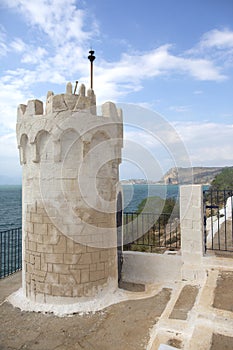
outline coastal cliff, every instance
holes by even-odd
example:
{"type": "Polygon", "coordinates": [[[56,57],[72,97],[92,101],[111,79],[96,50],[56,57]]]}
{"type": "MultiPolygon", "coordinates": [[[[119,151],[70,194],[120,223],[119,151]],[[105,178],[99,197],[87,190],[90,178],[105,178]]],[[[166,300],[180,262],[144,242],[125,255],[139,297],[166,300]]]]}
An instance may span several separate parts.
{"type": "Polygon", "coordinates": [[[225,167],[193,167],[191,168],[171,168],[162,178],[159,182],[161,184],[192,184],[190,183],[199,184],[210,184],[214,177],[220,173],[224,168],[225,167]]]}

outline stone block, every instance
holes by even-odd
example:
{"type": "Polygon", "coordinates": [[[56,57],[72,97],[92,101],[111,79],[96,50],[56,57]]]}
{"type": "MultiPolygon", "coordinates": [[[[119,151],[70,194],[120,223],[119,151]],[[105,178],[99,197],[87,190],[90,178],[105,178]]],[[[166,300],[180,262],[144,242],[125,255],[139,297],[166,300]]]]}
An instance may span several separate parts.
{"type": "Polygon", "coordinates": [[[90,267],[90,271],[96,271],[97,269],[97,264],[95,263],[93,264],[91,264],[90,267]]]}
{"type": "Polygon", "coordinates": [[[31,223],[31,213],[29,212],[28,211],[25,215],[25,221],[29,223],[31,223]]]}
{"type": "MultiPolygon", "coordinates": [[[[73,252],[74,254],[74,248],[75,244],[74,244],[73,240],[72,240],[68,238],[67,239],[67,243],[66,241],[67,248],[67,252],[72,254],[73,252]]],[[[80,252],[75,252],[78,253],[80,252]]]]}
{"type": "Polygon", "coordinates": [[[91,253],[92,263],[96,263],[100,262],[100,251],[95,252],[91,253]]]}
{"type": "Polygon", "coordinates": [[[35,264],[35,256],[31,254],[30,253],[29,260],[30,264],[34,264],[33,265],[35,264]]]}
{"type": "Polygon", "coordinates": [[[33,277],[35,280],[35,281],[44,282],[45,280],[45,278],[47,273],[46,271],[36,270],[35,268],[34,272],[33,277]]]}
{"type": "Polygon", "coordinates": [[[43,216],[47,216],[47,213],[45,209],[43,208],[45,207],[41,207],[37,205],[37,213],[42,215],[43,216]]]}
{"type": "Polygon", "coordinates": [[[43,216],[39,214],[35,213],[31,213],[31,222],[36,223],[41,223],[42,225],[43,221],[43,216]]]}
{"type": "Polygon", "coordinates": [[[37,234],[33,234],[29,233],[28,236],[29,240],[32,241],[36,242],[37,243],[43,243],[43,235],[37,234]]]}
{"type": "Polygon", "coordinates": [[[55,245],[57,244],[59,240],[59,236],[51,236],[48,234],[49,235],[44,235],[43,238],[43,243],[46,245],[55,245]]]}
{"type": "Polygon", "coordinates": [[[49,245],[37,243],[37,251],[43,253],[53,253],[53,246],[51,245],[49,245]]]}
{"type": "Polygon", "coordinates": [[[59,284],[53,284],[52,287],[52,293],[50,293],[54,296],[64,296],[64,286],[59,284]]]}
{"type": "Polygon", "coordinates": [[[43,235],[47,235],[47,224],[42,223],[43,221],[41,218],[41,223],[34,223],[34,233],[36,234],[43,235]]]}
{"type": "Polygon", "coordinates": [[[34,232],[33,229],[33,223],[31,221],[29,222],[26,221],[25,226],[25,231],[27,231],[29,233],[33,233],[34,232]]]}
{"type": "Polygon", "coordinates": [[[25,271],[30,274],[31,272],[32,274],[34,270],[34,266],[31,264],[27,262],[26,261],[25,267],[25,271]]]}
{"type": "Polygon", "coordinates": [[[58,241],[57,244],[53,246],[53,252],[56,253],[63,253],[67,252],[67,247],[66,242],[67,244],[67,238],[64,236],[60,236],[58,241]]]}
{"type": "Polygon", "coordinates": [[[52,264],[53,273],[54,272],[60,274],[67,274],[71,273],[69,271],[70,266],[65,264],[52,264]]]}
{"type": "Polygon", "coordinates": [[[89,270],[81,270],[81,283],[86,283],[90,281],[90,274],[89,270]]]}
{"type": "Polygon", "coordinates": [[[43,215],[43,221],[42,222],[46,224],[52,224],[52,222],[49,216],[45,215],[43,215]]]}
{"type": "Polygon", "coordinates": [[[105,278],[105,271],[91,271],[90,274],[90,281],[92,282],[101,280],[101,279],[105,278]]]}
{"type": "Polygon", "coordinates": [[[87,252],[94,253],[95,252],[99,252],[100,249],[97,247],[88,246],[86,247],[87,251],[87,252]]]}
{"type": "Polygon", "coordinates": [[[57,283],[58,285],[59,281],[59,275],[56,273],[50,272],[49,271],[46,275],[45,279],[46,283],[56,284],[57,283]]]}
{"type": "Polygon", "coordinates": [[[59,282],[60,284],[65,286],[68,285],[75,285],[76,283],[76,282],[75,278],[71,275],[66,275],[68,274],[62,275],[64,274],[59,274],[59,282]]]}
{"type": "Polygon", "coordinates": [[[82,244],[74,243],[74,253],[78,254],[80,253],[84,253],[88,250],[86,250],[86,246],[80,245],[82,244]]]}
{"type": "Polygon", "coordinates": [[[81,271],[79,270],[70,270],[70,272],[75,280],[77,284],[78,282],[78,285],[81,281],[81,271]]]}
{"type": "Polygon", "coordinates": [[[73,264],[78,264],[79,260],[81,257],[81,255],[79,254],[64,254],[64,264],[72,265],[73,264]]]}
{"type": "MultiPolygon", "coordinates": [[[[53,266],[55,265],[50,263],[49,264],[46,264],[47,265],[47,270],[48,272],[55,272],[55,271],[53,271],[53,266]]],[[[45,264],[44,264],[45,265],[45,264]]]]}
{"type": "Polygon", "coordinates": [[[35,260],[35,269],[41,270],[39,269],[41,269],[41,261],[40,257],[37,257],[36,255],[35,260]]]}
{"type": "Polygon", "coordinates": [[[98,263],[96,264],[97,266],[96,270],[98,271],[105,270],[105,263],[101,262],[103,263],[98,263]]]}
{"type": "Polygon", "coordinates": [[[38,293],[52,294],[51,293],[51,289],[52,289],[50,284],[38,282],[36,282],[36,289],[38,293]]]}
{"type": "Polygon", "coordinates": [[[37,249],[37,244],[35,242],[31,241],[29,241],[29,243],[28,247],[29,251],[36,251],[37,249]]]}
{"type": "Polygon", "coordinates": [[[100,252],[100,261],[103,262],[107,261],[109,257],[109,251],[108,250],[104,250],[100,252]]]}
{"type": "Polygon", "coordinates": [[[91,257],[91,253],[82,253],[81,256],[80,260],[78,262],[79,265],[87,264],[91,264],[92,261],[91,257]]]}
{"type": "Polygon", "coordinates": [[[51,253],[50,255],[49,253],[45,255],[45,259],[46,263],[63,263],[63,254],[60,253],[56,254],[51,253]]]}

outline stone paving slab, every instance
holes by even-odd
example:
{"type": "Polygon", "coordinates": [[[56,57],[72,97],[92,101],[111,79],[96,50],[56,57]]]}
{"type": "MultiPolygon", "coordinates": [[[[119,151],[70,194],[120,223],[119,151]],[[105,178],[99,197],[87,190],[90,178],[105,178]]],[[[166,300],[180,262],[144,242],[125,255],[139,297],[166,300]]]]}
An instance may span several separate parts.
{"type": "Polygon", "coordinates": [[[213,307],[216,308],[228,311],[233,312],[233,271],[221,271],[219,274],[217,281],[217,285],[215,289],[214,299],[213,303],[213,307]]]}
{"type": "Polygon", "coordinates": [[[187,286],[184,286],[178,298],[171,314],[169,318],[171,319],[175,319],[186,320],[188,316],[188,312],[191,310],[194,305],[198,293],[198,289],[197,286],[185,285],[187,286]]]}
{"type": "Polygon", "coordinates": [[[211,347],[210,350],[232,350],[233,348],[233,337],[230,337],[219,334],[213,334],[211,347]]]}

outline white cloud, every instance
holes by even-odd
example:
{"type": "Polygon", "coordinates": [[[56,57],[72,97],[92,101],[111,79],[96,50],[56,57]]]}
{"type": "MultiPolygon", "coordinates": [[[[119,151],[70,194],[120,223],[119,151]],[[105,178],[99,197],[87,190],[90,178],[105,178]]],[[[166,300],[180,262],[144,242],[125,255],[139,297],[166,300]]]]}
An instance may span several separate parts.
{"type": "Polygon", "coordinates": [[[191,160],[194,165],[202,165],[209,166],[214,165],[218,166],[231,165],[233,164],[233,155],[232,151],[233,147],[233,124],[223,124],[204,122],[203,123],[197,122],[177,122],[173,124],[187,148],[189,155],[191,160]]]}
{"type": "Polygon", "coordinates": [[[222,66],[222,68],[232,66],[233,62],[232,56],[233,54],[233,31],[226,29],[218,30],[220,29],[213,29],[203,34],[198,43],[192,48],[185,53],[191,57],[207,57],[215,64],[222,66]]]}
{"type": "Polygon", "coordinates": [[[9,45],[12,50],[19,53],[24,52],[27,48],[27,46],[24,41],[20,38],[16,38],[9,44],[11,45],[9,45]]]}
{"type": "Polygon", "coordinates": [[[206,81],[222,81],[226,79],[225,75],[221,73],[221,68],[215,65],[211,60],[176,56],[170,52],[171,46],[169,45],[165,45],[151,51],[144,53],[131,55],[127,54],[123,54],[120,61],[110,63],[102,61],[100,65],[95,68],[95,78],[96,84],[99,88],[100,92],[100,101],[104,97],[108,96],[109,92],[116,99],[125,94],[141,90],[143,87],[143,81],[159,76],[178,75],[189,76],[195,80],[206,81]]]}
{"type": "Polygon", "coordinates": [[[6,39],[6,33],[4,28],[0,23],[0,57],[3,56],[5,56],[7,54],[9,50],[7,46],[6,39]]]}
{"type": "Polygon", "coordinates": [[[204,34],[202,37],[199,45],[203,48],[213,48],[224,49],[233,48],[233,32],[227,29],[222,30],[214,29],[204,34]]]}
{"type": "Polygon", "coordinates": [[[71,39],[75,39],[75,41],[81,43],[90,38],[95,30],[97,30],[97,24],[92,22],[92,34],[89,30],[84,30],[86,12],[76,6],[76,0],[39,0],[35,1],[21,0],[4,0],[7,6],[15,9],[24,16],[29,24],[34,27],[35,26],[39,27],[51,40],[59,46],[61,46],[67,41],[71,39]]]}
{"type": "Polygon", "coordinates": [[[182,106],[171,106],[170,105],[169,110],[174,111],[180,113],[185,113],[189,111],[190,111],[190,106],[186,106],[180,105],[182,106]]]}

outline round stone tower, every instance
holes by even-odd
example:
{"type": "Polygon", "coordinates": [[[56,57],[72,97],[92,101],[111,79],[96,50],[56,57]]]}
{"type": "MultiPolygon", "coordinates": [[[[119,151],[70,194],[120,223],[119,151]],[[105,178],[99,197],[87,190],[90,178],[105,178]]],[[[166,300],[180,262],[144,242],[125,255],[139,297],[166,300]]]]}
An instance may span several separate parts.
{"type": "Polygon", "coordinates": [[[23,194],[23,209],[22,213],[23,227],[23,295],[34,302],[59,304],[66,303],[72,303],[92,297],[104,290],[114,291],[118,284],[116,211],[117,185],[119,178],[119,165],[121,161],[122,135],[123,137],[122,114],[113,103],[109,102],[102,105],[102,116],[96,115],[96,101],[93,89],[85,91],[85,86],[81,84],[78,95],[72,92],[72,84],[68,83],[66,89],[66,93],[57,95],[48,91],[45,111],[41,100],[29,100],[27,105],[19,105],[17,121],[17,138],[23,172],[22,188],[23,194]]]}

